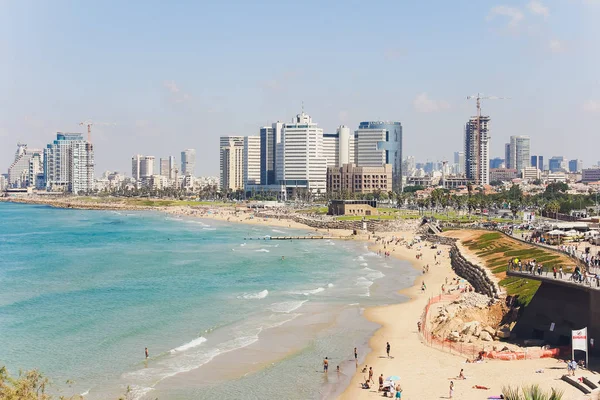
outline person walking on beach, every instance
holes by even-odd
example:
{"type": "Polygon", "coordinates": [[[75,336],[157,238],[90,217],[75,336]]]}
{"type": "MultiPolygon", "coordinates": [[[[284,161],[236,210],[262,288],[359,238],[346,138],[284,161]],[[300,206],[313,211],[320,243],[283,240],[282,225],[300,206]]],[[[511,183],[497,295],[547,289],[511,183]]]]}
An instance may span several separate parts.
{"type": "Polygon", "coordinates": [[[389,359],[390,357],[390,353],[391,347],[389,343],[390,342],[387,342],[386,347],[386,352],[389,359]]]}
{"type": "Polygon", "coordinates": [[[329,360],[328,362],[328,357],[325,357],[324,361],[323,362],[323,372],[326,373],[328,372],[328,366],[329,360]]]}
{"type": "Polygon", "coordinates": [[[396,391],[395,398],[397,399],[401,399],[401,395],[402,391],[401,385],[398,383],[396,387],[396,391]]]}
{"type": "Polygon", "coordinates": [[[373,372],[372,367],[369,367],[369,381],[373,383],[374,384],[373,376],[373,372]]]}
{"type": "Polygon", "coordinates": [[[145,347],[145,358],[148,359],[149,357],[149,352],[147,347],[145,347]]]}
{"type": "Polygon", "coordinates": [[[454,386],[454,385],[453,381],[450,382],[449,393],[449,397],[450,399],[453,398],[454,386]]]}
{"type": "Polygon", "coordinates": [[[354,351],[354,356],[356,364],[358,364],[358,359],[357,361],[358,356],[357,353],[357,349],[355,346],[354,351]]]}

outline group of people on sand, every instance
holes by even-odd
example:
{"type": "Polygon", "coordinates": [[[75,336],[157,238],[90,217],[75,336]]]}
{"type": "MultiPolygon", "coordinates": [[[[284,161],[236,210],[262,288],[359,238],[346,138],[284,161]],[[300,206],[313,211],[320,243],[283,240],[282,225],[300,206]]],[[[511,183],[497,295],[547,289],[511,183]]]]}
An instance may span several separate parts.
{"type": "MultiPolygon", "coordinates": [[[[390,397],[398,399],[401,399],[402,395],[402,389],[400,383],[396,383],[391,380],[384,380],[384,375],[380,374],[378,378],[378,392],[382,392],[384,397],[390,397]]],[[[372,367],[365,366],[362,370],[363,375],[368,372],[368,377],[365,378],[365,382],[361,384],[362,389],[370,389],[371,385],[375,385],[374,376],[374,372],[372,367]]],[[[386,344],[386,353],[388,358],[393,358],[390,353],[391,351],[391,346],[388,341],[386,344]]],[[[355,360],[356,358],[356,347],[355,349],[355,360]]]]}

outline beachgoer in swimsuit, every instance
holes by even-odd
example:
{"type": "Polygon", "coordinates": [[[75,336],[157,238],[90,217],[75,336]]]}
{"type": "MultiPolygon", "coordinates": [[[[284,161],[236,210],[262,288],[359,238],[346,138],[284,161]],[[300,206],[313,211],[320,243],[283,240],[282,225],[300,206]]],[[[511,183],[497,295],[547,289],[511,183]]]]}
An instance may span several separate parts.
{"type": "Polygon", "coordinates": [[[357,348],[355,347],[354,350],[354,354],[355,360],[357,363],[357,348]]]}
{"type": "Polygon", "coordinates": [[[149,352],[147,346],[145,349],[145,358],[148,359],[149,357],[149,352]]]}
{"type": "Polygon", "coordinates": [[[329,362],[327,357],[326,356],[323,362],[323,372],[326,373],[327,373],[328,369],[328,362],[329,362]]]}
{"type": "Polygon", "coordinates": [[[453,398],[454,386],[454,385],[453,381],[450,382],[449,393],[449,398],[453,398]]]}
{"type": "Polygon", "coordinates": [[[389,343],[390,342],[387,342],[386,349],[387,355],[389,359],[390,357],[390,353],[391,347],[389,343]]]}
{"type": "Polygon", "coordinates": [[[402,388],[401,387],[399,383],[396,387],[396,396],[395,394],[396,399],[401,399],[402,388]]]}
{"type": "Polygon", "coordinates": [[[372,367],[369,367],[369,382],[370,380],[373,384],[374,383],[373,376],[373,372],[372,367]]]}

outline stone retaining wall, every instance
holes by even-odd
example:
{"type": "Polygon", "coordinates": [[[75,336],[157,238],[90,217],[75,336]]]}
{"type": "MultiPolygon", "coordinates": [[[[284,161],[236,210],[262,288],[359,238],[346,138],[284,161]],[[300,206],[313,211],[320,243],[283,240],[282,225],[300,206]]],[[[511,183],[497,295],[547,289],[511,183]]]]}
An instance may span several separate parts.
{"type": "Polygon", "coordinates": [[[489,275],[488,271],[483,267],[468,261],[461,253],[457,245],[453,244],[450,251],[451,263],[453,269],[457,275],[467,280],[472,285],[476,292],[484,294],[492,298],[499,299],[500,290],[497,284],[489,275]]]}
{"type": "Polygon", "coordinates": [[[307,217],[296,214],[285,214],[275,215],[267,213],[256,212],[254,216],[261,218],[267,218],[286,219],[309,226],[313,228],[322,229],[331,229],[354,230],[360,231],[363,230],[363,222],[366,222],[367,227],[367,231],[371,232],[375,231],[380,232],[392,232],[401,230],[407,226],[410,222],[405,222],[401,220],[382,220],[350,221],[330,219],[320,219],[307,217]]]}

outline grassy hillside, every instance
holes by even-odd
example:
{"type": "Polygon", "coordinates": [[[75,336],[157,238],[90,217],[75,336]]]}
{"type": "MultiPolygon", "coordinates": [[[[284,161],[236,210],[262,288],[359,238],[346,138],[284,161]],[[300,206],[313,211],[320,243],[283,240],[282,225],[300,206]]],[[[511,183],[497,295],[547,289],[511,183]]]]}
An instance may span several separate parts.
{"type": "Polygon", "coordinates": [[[565,271],[572,270],[574,262],[566,256],[512,239],[498,232],[471,231],[469,236],[462,240],[463,245],[480,258],[484,260],[485,264],[499,280],[499,284],[505,289],[508,295],[517,295],[519,304],[526,306],[531,300],[540,285],[540,282],[524,278],[506,277],[506,271],[509,260],[519,258],[525,262],[534,259],[538,262],[543,264],[545,270],[550,270],[555,266],[562,266],[565,271]]]}

